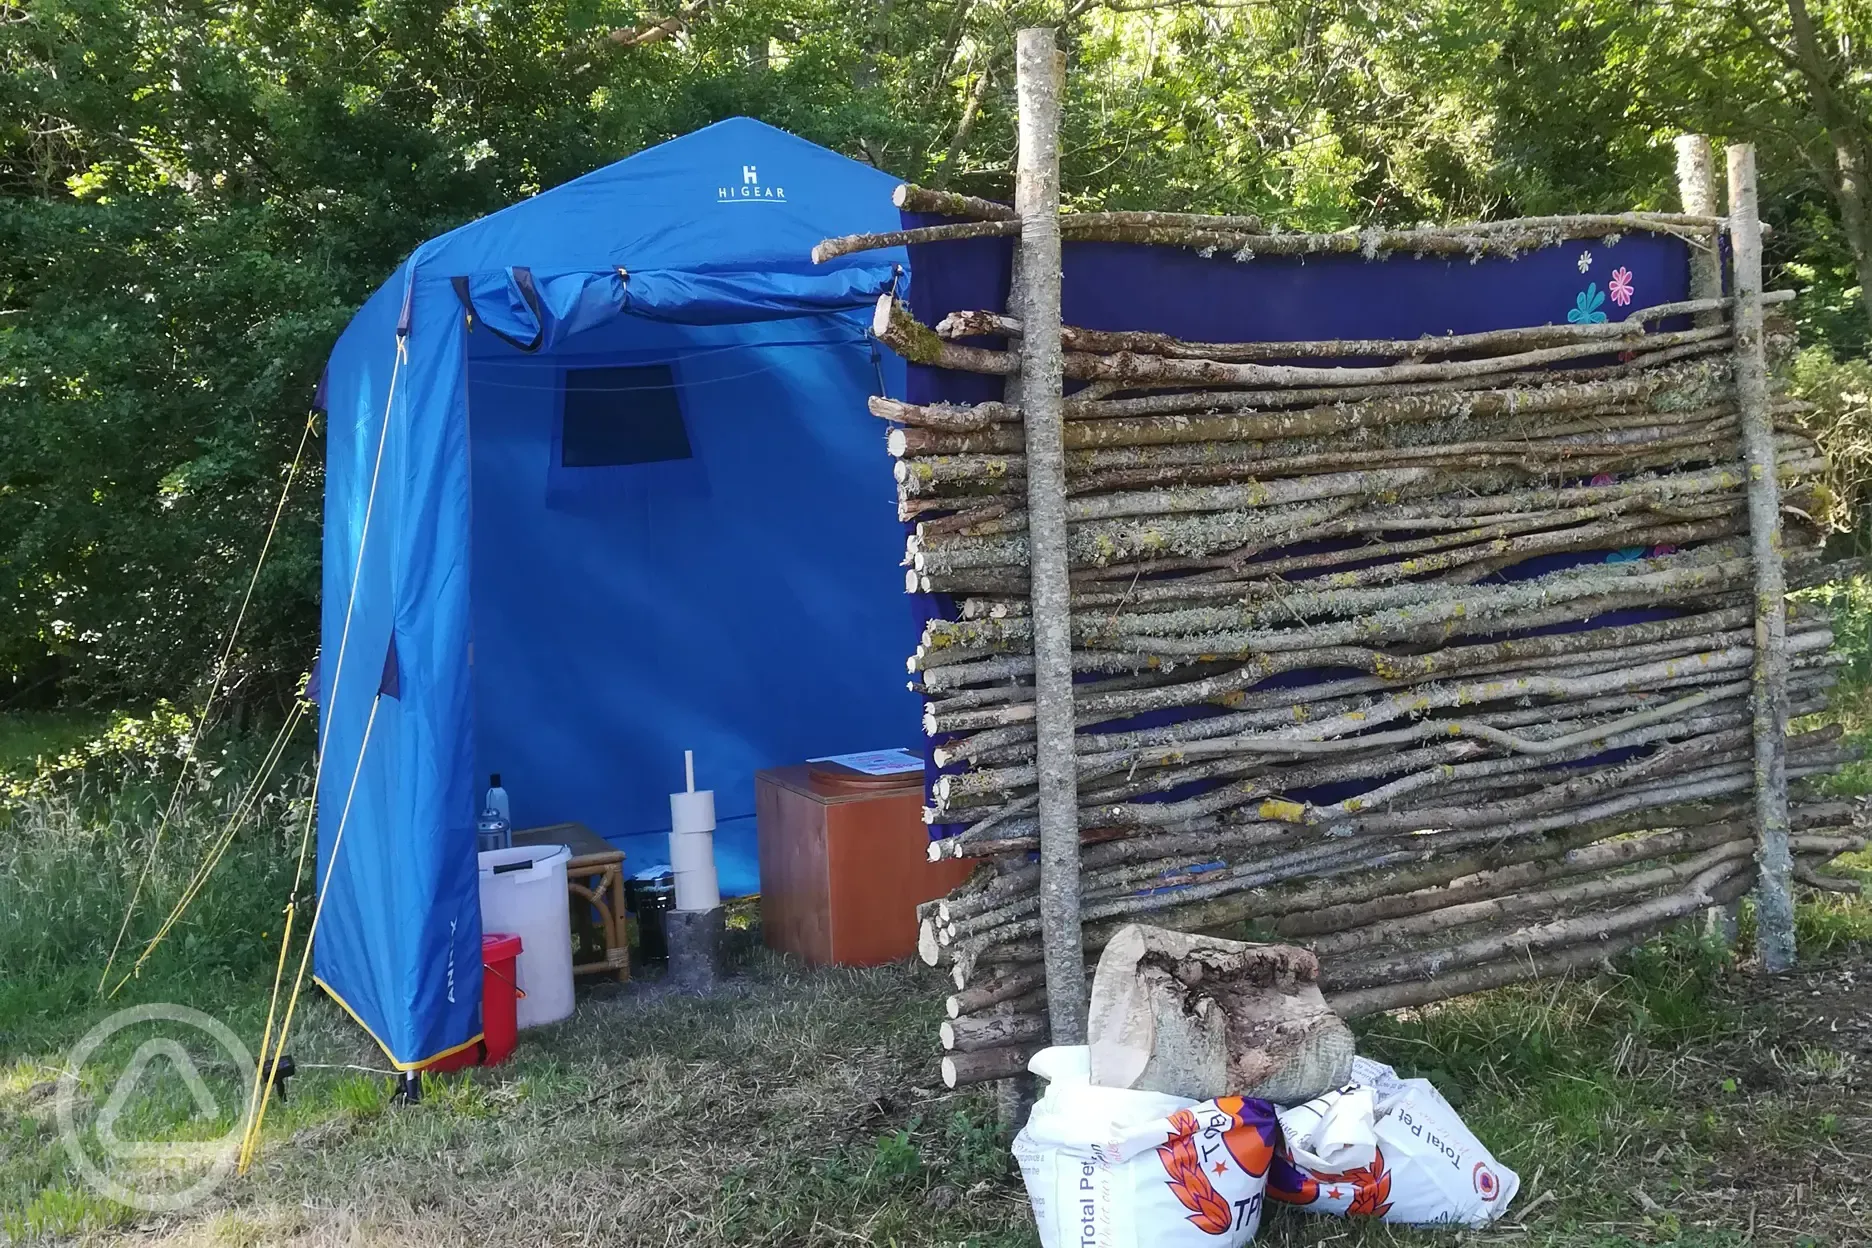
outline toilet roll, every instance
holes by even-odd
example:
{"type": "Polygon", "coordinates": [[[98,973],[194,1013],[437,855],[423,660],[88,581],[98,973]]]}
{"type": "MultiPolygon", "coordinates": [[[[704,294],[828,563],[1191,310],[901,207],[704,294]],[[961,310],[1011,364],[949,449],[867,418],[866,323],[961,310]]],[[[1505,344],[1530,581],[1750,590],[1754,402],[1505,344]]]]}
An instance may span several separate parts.
{"type": "Polygon", "coordinates": [[[672,830],[669,837],[671,866],[674,877],[674,907],[681,912],[712,909],[720,904],[719,882],[713,855],[713,831],[716,825],[713,790],[692,790],[670,794],[672,830]]]}
{"type": "Polygon", "coordinates": [[[670,798],[672,833],[712,833],[716,826],[713,790],[671,793],[670,798]]]}
{"type": "Polygon", "coordinates": [[[713,909],[720,905],[720,895],[717,875],[712,862],[703,870],[674,873],[674,907],[676,911],[689,912],[713,909]]]}
{"type": "Polygon", "coordinates": [[[714,866],[712,835],[707,833],[672,832],[670,836],[670,850],[671,870],[677,873],[712,870],[714,866]]]}

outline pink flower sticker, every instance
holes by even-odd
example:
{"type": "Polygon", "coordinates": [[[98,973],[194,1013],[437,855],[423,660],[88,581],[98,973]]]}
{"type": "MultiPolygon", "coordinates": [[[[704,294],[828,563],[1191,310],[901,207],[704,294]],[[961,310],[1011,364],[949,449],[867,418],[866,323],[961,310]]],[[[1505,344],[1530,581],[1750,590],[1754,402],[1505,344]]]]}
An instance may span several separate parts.
{"type": "Polygon", "coordinates": [[[1634,295],[1634,288],[1630,271],[1626,268],[1620,267],[1611,274],[1608,283],[1608,292],[1611,298],[1617,305],[1624,306],[1630,304],[1634,295]]]}

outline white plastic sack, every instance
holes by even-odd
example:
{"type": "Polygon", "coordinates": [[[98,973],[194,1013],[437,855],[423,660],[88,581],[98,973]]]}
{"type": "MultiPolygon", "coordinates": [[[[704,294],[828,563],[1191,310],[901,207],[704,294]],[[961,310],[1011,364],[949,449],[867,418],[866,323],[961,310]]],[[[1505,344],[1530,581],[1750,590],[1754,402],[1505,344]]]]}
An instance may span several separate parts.
{"type": "Polygon", "coordinates": [[[1028,1068],[1049,1082],[1012,1147],[1022,1170],[1044,1248],[1237,1248],[1254,1237],[1261,1217],[1266,1176],[1273,1161],[1278,1128],[1272,1103],[1233,1096],[1198,1102],[1165,1094],[1091,1086],[1086,1046],[1062,1046],[1041,1050],[1028,1068]]]}
{"type": "Polygon", "coordinates": [[[1322,1172],[1338,1172],[1370,1165],[1377,1147],[1374,1092],[1370,1087],[1355,1084],[1278,1112],[1284,1148],[1281,1155],[1299,1169],[1322,1172]]]}
{"type": "Polygon", "coordinates": [[[1433,1086],[1423,1079],[1400,1079],[1391,1067],[1361,1057],[1354,1061],[1352,1085],[1278,1113],[1284,1144],[1269,1176],[1268,1198],[1316,1212],[1377,1217],[1394,1224],[1486,1226],[1504,1213],[1518,1190],[1519,1177],[1492,1157],[1433,1086]]]}

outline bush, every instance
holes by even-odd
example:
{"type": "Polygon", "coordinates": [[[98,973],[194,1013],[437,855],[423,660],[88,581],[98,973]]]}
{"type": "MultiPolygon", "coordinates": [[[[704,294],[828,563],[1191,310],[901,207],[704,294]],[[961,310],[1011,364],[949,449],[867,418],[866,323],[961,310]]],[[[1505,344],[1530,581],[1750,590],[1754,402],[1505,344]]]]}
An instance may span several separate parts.
{"type": "Polygon", "coordinates": [[[1865,505],[1872,482],[1872,361],[1862,358],[1836,359],[1825,346],[1812,346],[1798,353],[1792,370],[1791,391],[1814,407],[1802,417],[1803,424],[1815,436],[1831,461],[1827,478],[1826,513],[1815,518],[1846,535],[1854,554],[1872,552],[1872,520],[1865,505]]]}

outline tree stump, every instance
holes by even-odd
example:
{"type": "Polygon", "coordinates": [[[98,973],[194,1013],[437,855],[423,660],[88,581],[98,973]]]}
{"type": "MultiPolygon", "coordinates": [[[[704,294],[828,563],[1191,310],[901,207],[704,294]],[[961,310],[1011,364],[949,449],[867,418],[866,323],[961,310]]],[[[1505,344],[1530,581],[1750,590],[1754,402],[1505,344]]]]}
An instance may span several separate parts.
{"type": "Polygon", "coordinates": [[[1094,977],[1088,1021],[1092,1084],[1157,1092],[1199,1099],[1235,1094],[1291,1104],[1317,1096],[1349,1081],[1355,1041],[1348,1027],[1327,1005],[1317,984],[1319,964],[1312,952],[1290,946],[1251,944],[1133,924],[1119,930],[1105,948],[1094,977]]]}

